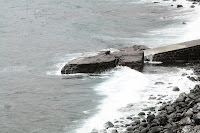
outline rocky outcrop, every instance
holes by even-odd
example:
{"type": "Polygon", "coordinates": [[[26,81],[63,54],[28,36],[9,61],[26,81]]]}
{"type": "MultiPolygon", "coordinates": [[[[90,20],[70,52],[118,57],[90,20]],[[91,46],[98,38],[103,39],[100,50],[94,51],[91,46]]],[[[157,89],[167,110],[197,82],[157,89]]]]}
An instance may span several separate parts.
{"type": "Polygon", "coordinates": [[[126,66],[139,71],[142,71],[144,62],[144,54],[143,50],[148,48],[146,46],[134,45],[136,46],[122,48],[117,51],[112,53],[109,51],[101,52],[97,55],[89,57],[80,58],[73,60],[69,62],[62,68],[61,73],[64,74],[84,73],[99,73],[109,69],[113,68],[117,66],[126,66]]]}

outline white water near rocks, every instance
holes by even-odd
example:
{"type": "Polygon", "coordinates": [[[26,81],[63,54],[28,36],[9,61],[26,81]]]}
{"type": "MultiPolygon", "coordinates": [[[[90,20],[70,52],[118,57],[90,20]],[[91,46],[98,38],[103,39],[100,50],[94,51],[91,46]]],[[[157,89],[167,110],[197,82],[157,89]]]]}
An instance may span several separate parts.
{"type": "MultiPolygon", "coordinates": [[[[108,121],[114,122],[116,120],[124,119],[128,116],[136,116],[143,108],[148,107],[154,107],[158,102],[161,97],[165,97],[160,101],[172,101],[182,92],[188,93],[191,88],[193,88],[196,83],[190,81],[187,77],[183,77],[183,72],[187,75],[191,75],[194,73],[190,70],[175,68],[155,67],[155,74],[152,70],[142,73],[137,72],[126,67],[122,67],[115,71],[107,81],[98,85],[95,89],[99,95],[107,96],[99,103],[101,104],[97,107],[99,111],[97,114],[92,116],[90,119],[86,120],[84,125],[76,131],[77,133],[82,132],[89,132],[93,131],[104,132],[104,124],[108,121]],[[172,89],[175,85],[182,89],[178,92],[173,92],[172,89]],[[148,98],[152,96],[156,98],[153,101],[148,98]],[[157,85],[158,81],[162,83],[157,85]]],[[[176,34],[174,35],[178,37],[175,40],[171,41],[171,44],[175,43],[188,41],[192,40],[199,39],[200,33],[200,27],[199,23],[200,17],[199,11],[199,7],[195,10],[195,14],[193,18],[190,18],[191,14],[185,13],[185,15],[178,17],[189,17],[190,19],[182,23],[191,23],[184,27],[182,26],[177,26],[170,25],[170,27],[154,31],[149,31],[152,33],[149,35],[154,35],[158,36],[164,33],[166,34],[166,38],[157,40],[159,44],[169,44],[168,40],[170,36],[176,34]]],[[[178,1],[177,3],[182,5],[191,11],[191,2],[185,1],[178,1]]],[[[158,62],[152,62],[154,53],[146,58],[150,59],[149,63],[160,63],[158,62]]],[[[159,46],[154,44],[152,47],[159,46]]],[[[119,129],[118,132],[124,132],[119,129]]],[[[109,132],[109,130],[106,131],[109,132]]]]}
{"type": "Polygon", "coordinates": [[[148,107],[154,107],[160,101],[171,101],[175,99],[180,92],[188,92],[190,87],[191,89],[196,84],[192,82],[186,77],[183,77],[182,74],[185,73],[188,75],[192,74],[192,70],[188,70],[176,68],[167,68],[163,67],[147,68],[144,73],[141,73],[126,67],[119,67],[117,70],[110,72],[110,76],[105,82],[100,84],[94,88],[97,93],[105,97],[100,103],[98,107],[98,113],[89,119],[85,121],[85,123],[82,128],[78,129],[76,133],[83,132],[89,132],[95,129],[100,131],[104,128],[104,124],[108,121],[114,122],[116,119],[120,120],[120,118],[125,118],[131,115],[136,116],[143,108],[148,107]],[[172,90],[175,85],[182,89],[178,92],[173,92],[172,90]],[[149,100],[150,97],[156,97],[155,99],[149,100]],[[165,97],[161,100],[156,100],[162,97],[165,97]],[[162,84],[156,84],[157,82],[162,84]]]}
{"type": "Polygon", "coordinates": [[[178,43],[195,39],[199,39],[200,34],[199,21],[199,5],[195,5],[195,8],[190,8],[192,2],[186,2],[183,0],[177,0],[177,2],[157,0],[161,3],[155,4],[152,1],[140,0],[100,0],[96,1],[92,0],[46,0],[36,1],[32,0],[12,1],[2,0],[0,3],[2,5],[0,17],[2,21],[0,23],[1,46],[0,51],[0,120],[0,126],[1,132],[19,133],[26,132],[53,133],[59,133],[63,132],[70,133],[87,133],[94,129],[102,129],[105,122],[110,121],[131,115],[136,115],[143,108],[149,106],[153,106],[157,103],[157,99],[164,95],[168,95],[161,100],[173,100],[180,92],[187,91],[194,86],[195,82],[188,81],[187,76],[182,76],[183,73],[192,74],[192,70],[187,70],[183,68],[173,67],[145,66],[143,74],[126,67],[119,67],[110,71],[100,74],[83,74],[61,75],[60,70],[67,62],[75,58],[83,55],[88,51],[90,56],[96,51],[100,51],[109,49],[115,50],[121,47],[128,46],[135,44],[143,44],[150,47],[157,47],[169,44],[178,43]],[[172,92],[173,86],[178,86],[181,90],[178,92],[172,92]],[[184,8],[177,9],[176,4],[183,4],[184,8]],[[149,100],[150,95],[157,98],[153,100],[149,100]],[[163,82],[163,84],[154,84],[157,82],[163,82]]]}

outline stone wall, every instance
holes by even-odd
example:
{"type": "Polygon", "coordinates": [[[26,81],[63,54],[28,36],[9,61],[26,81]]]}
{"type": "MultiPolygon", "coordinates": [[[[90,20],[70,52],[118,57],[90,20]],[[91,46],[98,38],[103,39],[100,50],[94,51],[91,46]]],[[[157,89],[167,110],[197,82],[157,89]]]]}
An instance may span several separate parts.
{"type": "Polygon", "coordinates": [[[194,63],[199,62],[200,62],[200,45],[196,45],[196,46],[189,47],[181,49],[174,50],[156,54],[153,57],[153,61],[160,61],[164,63],[187,63],[185,62],[191,63],[196,62],[194,63]]]}

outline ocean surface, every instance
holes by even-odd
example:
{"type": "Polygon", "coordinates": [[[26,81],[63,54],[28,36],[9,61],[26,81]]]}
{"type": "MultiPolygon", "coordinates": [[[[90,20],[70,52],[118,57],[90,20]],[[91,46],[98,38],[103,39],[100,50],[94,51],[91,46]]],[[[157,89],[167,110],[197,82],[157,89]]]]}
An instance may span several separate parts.
{"type": "Polygon", "coordinates": [[[186,77],[182,76],[183,73],[192,74],[191,70],[181,67],[145,66],[143,74],[126,67],[119,67],[101,74],[94,74],[90,75],[86,74],[60,75],[60,71],[64,64],[77,57],[84,55],[92,54],[97,51],[108,50],[115,50],[119,48],[136,44],[141,44],[150,47],[157,47],[196,39],[200,39],[200,12],[198,3],[194,8],[190,8],[191,3],[184,0],[170,1],[155,0],[161,3],[154,3],[148,0],[11,0],[0,0],[0,19],[0,133],[90,133],[93,129],[102,130],[104,122],[111,121],[132,114],[137,114],[141,108],[155,104],[157,100],[148,100],[149,96],[167,95],[164,100],[172,100],[181,92],[172,92],[172,86],[178,86],[183,91],[189,91],[189,87],[195,86],[193,82],[189,81],[186,77]],[[176,8],[176,4],[182,4],[184,8],[176,8]],[[163,82],[162,85],[154,84],[157,82],[163,82]],[[127,108],[131,103],[133,108],[127,108]]]}

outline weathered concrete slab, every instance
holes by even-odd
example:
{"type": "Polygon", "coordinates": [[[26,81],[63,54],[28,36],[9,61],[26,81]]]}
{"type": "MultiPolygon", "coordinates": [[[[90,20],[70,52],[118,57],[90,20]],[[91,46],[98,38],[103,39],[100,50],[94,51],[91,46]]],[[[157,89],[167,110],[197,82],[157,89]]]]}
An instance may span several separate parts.
{"type": "Polygon", "coordinates": [[[69,62],[62,68],[61,73],[64,74],[84,73],[99,73],[109,69],[113,68],[117,66],[126,66],[139,71],[142,71],[143,67],[144,57],[144,52],[140,50],[144,48],[139,46],[137,49],[136,46],[134,47],[127,47],[116,52],[110,53],[110,51],[102,52],[97,55],[89,57],[80,58],[73,60],[69,62]]]}
{"type": "Polygon", "coordinates": [[[80,58],[71,61],[62,68],[61,73],[64,74],[82,73],[99,73],[105,70],[113,68],[116,66],[116,59],[113,55],[102,53],[99,54],[95,56],[88,57],[79,59],[80,58]]]}
{"type": "Polygon", "coordinates": [[[144,52],[142,51],[130,51],[130,48],[129,51],[124,51],[114,52],[113,55],[114,55],[117,60],[118,58],[117,65],[122,66],[126,66],[139,71],[142,71],[144,62],[144,52]]]}
{"type": "Polygon", "coordinates": [[[124,47],[119,49],[120,51],[124,51],[128,52],[133,51],[143,51],[149,49],[147,46],[143,45],[134,45],[131,47],[124,47]]]}
{"type": "Polygon", "coordinates": [[[192,62],[200,62],[200,40],[196,40],[192,41],[176,44],[166,46],[152,49],[145,50],[144,52],[145,58],[152,58],[152,61],[159,61],[165,63],[169,63],[192,62]]]}

